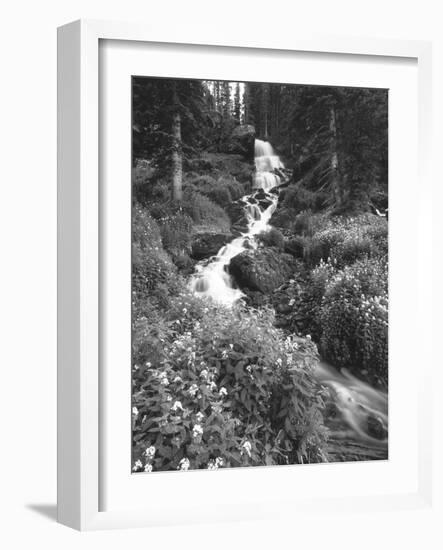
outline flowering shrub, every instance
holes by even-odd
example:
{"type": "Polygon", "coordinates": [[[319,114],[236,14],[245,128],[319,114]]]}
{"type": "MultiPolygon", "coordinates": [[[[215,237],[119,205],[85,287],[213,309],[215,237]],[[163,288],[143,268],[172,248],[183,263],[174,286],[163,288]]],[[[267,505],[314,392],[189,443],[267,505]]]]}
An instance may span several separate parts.
{"type": "Polygon", "coordinates": [[[151,298],[160,297],[168,287],[174,288],[179,278],[176,274],[176,269],[169,256],[163,249],[160,232],[158,225],[144,209],[136,205],[133,210],[133,231],[132,254],[132,265],[134,302],[139,302],[149,297],[151,298]]]}
{"type": "Polygon", "coordinates": [[[341,267],[353,264],[357,259],[379,257],[387,255],[388,248],[387,233],[387,223],[385,219],[368,214],[352,218],[345,218],[339,217],[331,218],[321,230],[316,232],[308,242],[305,249],[305,255],[312,265],[323,259],[325,261],[329,259],[335,263],[337,267],[341,267]]]}
{"type": "Polygon", "coordinates": [[[320,316],[321,332],[321,347],[324,354],[334,365],[363,369],[387,383],[388,371],[388,322],[387,263],[381,260],[362,260],[336,273],[328,282],[322,301],[320,316]]]}
{"type": "Polygon", "coordinates": [[[310,341],[292,336],[286,337],[274,327],[271,313],[267,311],[248,311],[241,306],[229,309],[184,293],[172,301],[162,332],[162,343],[148,361],[135,349],[133,372],[133,463],[135,471],[208,468],[213,469],[224,466],[283,464],[326,460],[323,451],[326,435],[322,422],[322,398],[311,374],[317,359],[316,348],[310,341]]]}

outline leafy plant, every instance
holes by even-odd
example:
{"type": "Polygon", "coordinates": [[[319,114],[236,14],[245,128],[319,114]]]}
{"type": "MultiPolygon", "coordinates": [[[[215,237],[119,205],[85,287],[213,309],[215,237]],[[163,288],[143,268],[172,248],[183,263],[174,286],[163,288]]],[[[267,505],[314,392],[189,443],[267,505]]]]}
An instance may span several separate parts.
{"type": "Polygon", "coordinates": [[[134,365],[134,379],[133,419],[134,439],[133,460],[136,471],[163,470],[228,466],[278,464],[321,461],[325,459],[323,448],[327,435],[322,423],[322,398],[311,372],[317,360],[316,348],[310,341],[285,335],[274,327],[271,313],[267,311],[248,311],[242,307],[229,309],[183,294],[173,303],[168,316],[169,331],[163,330],[163,357],[158,360],[134,365]]]}

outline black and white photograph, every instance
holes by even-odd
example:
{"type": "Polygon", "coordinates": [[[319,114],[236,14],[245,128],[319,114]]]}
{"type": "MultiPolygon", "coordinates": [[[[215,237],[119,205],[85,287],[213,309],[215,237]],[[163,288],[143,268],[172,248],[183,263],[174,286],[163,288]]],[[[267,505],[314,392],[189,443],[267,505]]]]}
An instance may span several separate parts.
{"type": "Polygon", "coordinates": [[[233,82],[132,76],[132,167],[132,249],[132,388],[131,405],[132,435],[132,473],[153,473],[165,471],[217,470],[226,468],[388,460],[388,89],[260,82],[233,82]]]}

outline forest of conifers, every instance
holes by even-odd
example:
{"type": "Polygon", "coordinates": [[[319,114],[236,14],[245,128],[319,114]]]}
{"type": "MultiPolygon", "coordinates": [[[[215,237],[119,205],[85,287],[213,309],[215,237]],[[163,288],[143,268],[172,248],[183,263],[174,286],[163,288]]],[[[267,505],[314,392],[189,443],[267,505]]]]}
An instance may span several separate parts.
{"type": "Polygon", "coordinates": [[[132,87],[132,198],[132,288],[133,472],[377,459],[387,459],[388,421],[387,399],[388,377],[388,90],[378,89],[133,77],[132,87]]]}

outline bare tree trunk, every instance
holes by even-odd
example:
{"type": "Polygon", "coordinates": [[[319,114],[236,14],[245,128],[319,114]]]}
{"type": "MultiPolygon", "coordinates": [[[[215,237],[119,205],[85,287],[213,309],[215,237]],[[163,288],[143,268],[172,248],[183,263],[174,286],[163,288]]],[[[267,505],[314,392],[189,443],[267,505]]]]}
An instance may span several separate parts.
{"type": "Polygon", "coordinates": [[[172,120],[173,150],[172,148],[172,198],[176,201],[181,201],[183,196],[182,187],[182,149],[181,126],[181,116],[178,107],[178,99],[176,85],[174,82],[173,95],[173,100],[174,110],[172,120]]]}
{"type": "Polygon", "coordinates": [[[331,105],[330,110],[330,118],[329,127],[331,134],[330,149],[331,161],[332,187],[336,205],[341,207],[342,200],[340,184],[339,177],[339,168],[337,148],[337,140],[336,117],[336,113],[334,105],[331,105]]]}

